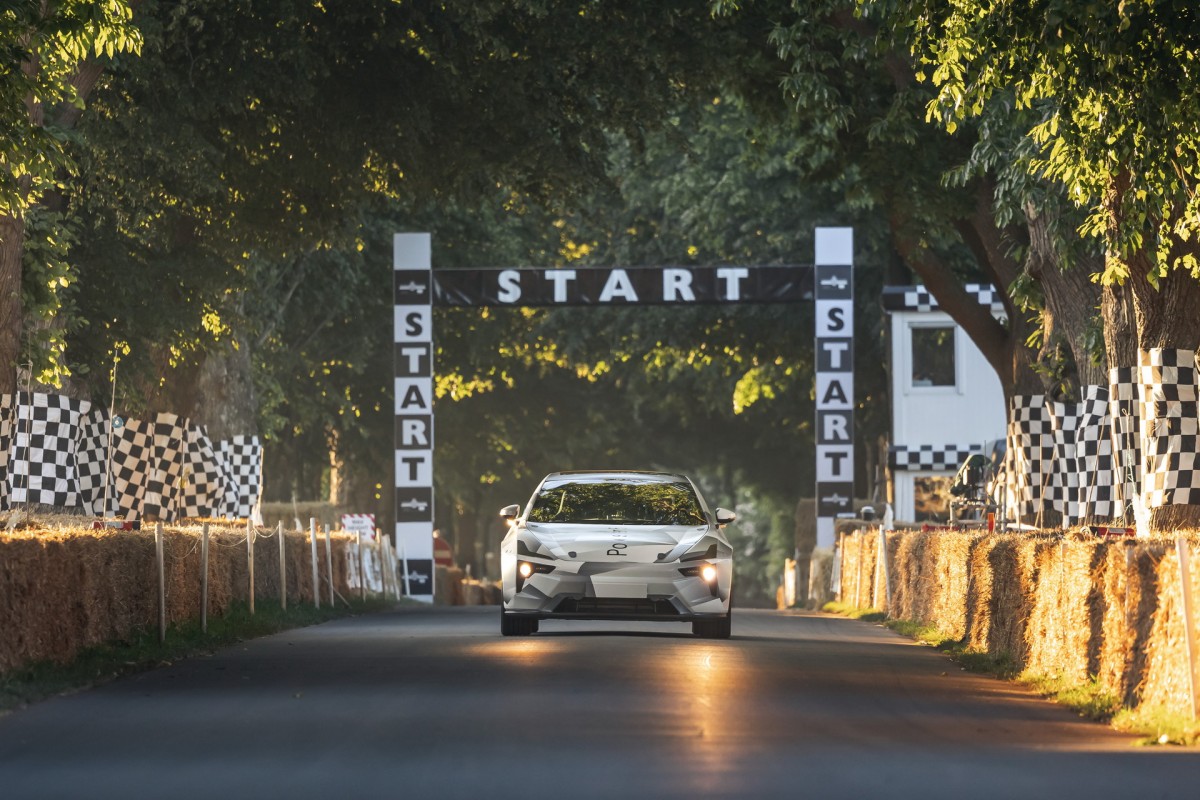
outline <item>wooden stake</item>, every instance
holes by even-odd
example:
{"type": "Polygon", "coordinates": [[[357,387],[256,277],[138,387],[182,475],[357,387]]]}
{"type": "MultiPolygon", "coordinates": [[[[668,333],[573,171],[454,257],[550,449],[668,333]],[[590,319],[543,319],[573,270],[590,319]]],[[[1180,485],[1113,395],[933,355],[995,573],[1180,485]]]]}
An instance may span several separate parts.
{"type": "Polygon", "coordinates": [[[401,589],[397,570],[398,558],[390,539],[388,541],[389,563],[388,561],[391,576],[394,598],[398,602],[401,597],[401,589]]]}
{"type": "Polygon", "coordinates": [[[1183,610],[1183,620],[1185,631],[1185,641],[1188,663],[1188,680],[1190,692],[1192,719],[1200,718],[1200,683],[1197,679],[1196,672],[1197,663],[1193,589],[1190,572],[1190,549],[1187,538],[1180,536],[1175,539],[1179,562],[1181,591],[1183,610]]]}
{"type": "Polygon", "coordinates": [[[884,592],[884,607],[880,610],[885,610],[890,617],[892,598],[892,591],[890,579],[890,567],[888,562],[887,533],[881,525],[879,532],[879,560],[882,567],[883,584],[884,592]]]}
{"type": "Polygon", "coordinates": [[[855,608],[861,608],[862,596],[861,586],[863,569],[864,543],[864,538],[861,531],[854,533],[854,535],[858,542],[857,547],[856,584],[855,597],[855,608]]]}
{"type": "Polygon", "coordinates": [[[280,521],[277,526],[277,530],[279,557],[280,592],[281,610],[287,611],[287,585],[286,562],[286,548],[283,521],[280,521]]]}
{"type": "Polygon", "coordinates": [[[845,572],[844,568],[845,546],[845,537],[843,533],[837,533],[837,539],[834,555],[834,562],[832,566],[832,570],[836,578],[837,588],[836,600],[840,603],[844,602],[844,586],[845,572]]]}
{"type": "Polygon", "coordinates": [[[377,528],[376,531],[376,554],[378,562],[381,588],[381,594],[386,596],[387,587],[383,556],[384,556],[383,538],[377,528]]]}
{"type": "Polygon", "coordinates": [[[309,523],[310,533],[310,544],[312,576],[313,597],[314,605],[318,610],[320,607],[319,568],[319,563],[317,546],[316,521],[314,517],[310,517],[309,523]]]}
{"type": "Polygon", "coordinates": [[[208,572],[209,550],[209,523],[204,523],[202,527],[201,552],[201,621],[202,633],[207,633],[208,595],[208,572]]]}
{"type": "Polygon", "coordinates": [[[1130,600],[1132,578],[1135,560],[1134,548],[1136,546],[1134,541],[1126,539],[1124,543],[1125,557],[1125,586],[1123,600],[1126,630],[1132,628],[1130,600]]]}
{"type": "Polygon", "coordinates": [[[155,541],[158,575],[159,605],[159,642],[165,642],[166,630],[165,566],[163,532],[162,523],[158,522],[155,527],[155,541]]]}
{"type": "Polygon", "coordinates": [[[327,578],[329,591],[329,604],[331,608],[335,605],[335,591],[333,582],[332,571],[331,536],[330,527],[327,523],[324,528],[326,567],[327,578]]]}
{"type": "Polygon", "coordinates": [[[247,519],[247,542],[248,576],[248,599],[249,611],[251,615],[255,615],[255,580],[254,557],[254,541],[256,533],[252,520],[247,519]]]}
{"type": "Polygon", "coordinates": [[[364,602],[366,598],[365,559],[364,549],[362,543],[362,538],[361,531],[356,531],[356,538],[358,558],[360,590],[360,597],[364,602]]]}

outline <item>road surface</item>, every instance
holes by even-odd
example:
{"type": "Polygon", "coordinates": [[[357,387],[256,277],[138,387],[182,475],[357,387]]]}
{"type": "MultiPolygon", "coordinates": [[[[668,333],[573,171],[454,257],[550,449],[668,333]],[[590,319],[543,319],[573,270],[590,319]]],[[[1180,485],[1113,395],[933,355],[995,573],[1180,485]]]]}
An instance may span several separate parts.
{"type": "Polygon", "coordinates": [[[0,719],[0,795],[7,800],[30,798],[404,798],[822,798],[1200,798],[1200,754],[1173,748],[1137,748],[1125,737],[1004,682],[963,672],[942,655],[870,624],[822,615],[739,610],[730,641],[695,640],[683,624],[548,621],[533,638],[501,638],[495,608],[402,609],[279,634],[34,706],[0,719]]]}

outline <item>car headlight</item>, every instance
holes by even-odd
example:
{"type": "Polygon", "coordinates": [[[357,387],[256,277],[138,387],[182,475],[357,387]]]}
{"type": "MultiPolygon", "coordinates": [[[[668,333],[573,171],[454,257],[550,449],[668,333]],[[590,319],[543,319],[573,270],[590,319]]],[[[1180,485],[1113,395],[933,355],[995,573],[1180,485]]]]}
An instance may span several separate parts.
{"type": "Polygon", "coordinates": [[[698,577],[711,584],[717,580],[719,573],[717,567],[711,564],[705,563],[705,564],[686,567],[678,569],[679,573],[687,577],[698,577]]]}
{"type": "Polygon", "coordinates": [[[554,566],[521,560],[518,562],[516,572],[516,591],[519,592],[522,590],[526,580],[536,574],[549,574],[555,570],[554,566]]]}
{"type": "Polygon", "coordinates": [[[708,563],[704,563],[686,567],[679,568],[679,573],[686,577],[693,577],[698,578],[704,581],[713,596],[717,596],[719,589],[718,583],[719,571],[715,565],[708,563]]]}

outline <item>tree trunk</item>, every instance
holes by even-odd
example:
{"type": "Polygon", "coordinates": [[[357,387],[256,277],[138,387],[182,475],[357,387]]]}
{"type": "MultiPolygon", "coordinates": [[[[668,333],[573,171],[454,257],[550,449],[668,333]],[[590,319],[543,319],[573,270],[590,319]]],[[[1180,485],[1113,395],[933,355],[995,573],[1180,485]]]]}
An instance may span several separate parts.
{"type": "Polygon", "coordinates": [[[242,435],[253,435],[257,433],[258,400],[252,379],[251,361],[247,346],[243,344],[236,348],[228,345],[221,353],[210,353],[199,370],[194,409],[194,419],[207,427],[209,436],[214,442],[242,435]]]}
{"type": "Polygon", "coordinates": [[[1047,383],[1047,394],[1057,395],[1056,399],[1075,401],[1081,400],[1081,387],[1089,385],[1107,385],[1106,363],[1093,360],[1089,332],[1096,324],[1101,302],[1101,286],[1092,279],[1104,266],[1098,258],[1087,258],[1064,270],[1051,239],[1047,216],[1030,207],[1026,213],[1029,236],[1029,248],[1025,264],[1026,271],[1039,282],[1043,293],[1043,347],[1038,359],[1044,374],[1055,378],[1047,383]],[[1066,356],[1055,364],[1054,360],[1059,352],[1066,356]]]}
{"type": "Polygon", "coordinates": [[[1128,281],[1122,284],[1105,286],[1102,291],[1102,320],[1106,354],[1109,369],[1128,368],[1135,367],[1138,362],[1138,337],[1133,302],[1132,290],[1128,281]]]}
{"type": "Polygon", "coordinates": [[[329,495],[328,502],[335,506],[343,506],[346,501],[346,464],[339,447],[339,434],[337,430],[331,428],[327,434],[328,450],[329,485],[329,495]]]}
{"type": "MultiPolygon", "coordinates": [[[[1200,347],[1200,282],[1185,269],[1171,269],[1154,284],[1149,277],[1158,271],[1152,253],[1143,248],[1131,253],[1111,252],[1108,257],[1118,272],[1127,271],[1128,296],[1131,300],[1139,350],[1146,353],[1156,348],[1186,351],[1192,355],[1188,360],[1194,368],[1194,356],[1200,347]]],[[[1168,505],[1149,509],[1148,530],[1154,533],[1200,527],[1200,503],[1173,503],[1171,499],[1195,500],[1190,491],[1177,489],[1174,498],[1168,491],[1168,505]]],[[[1128,174],[1120,173],[1113,180],[1104,200],[1109,219],[1108,239],[1119,241],[1118,234],[1124,220],[1124,206],[1130,182],[1128,174]]],[[[1156,417],[1160,406],[1177,406],[1169,413],[1182,413],[1183,419],[1171,418],[1170,423],[1183,423],[1183,430],[1198,423],[1190,416],[1197,414],[1194,386],[1190,394],[1182,390],[1180,396],[1152,408],[1156,417]]],[[[1155,478],[1161,482],[1165,474],[1168,485],[1177,478],[1180,485],[1187,486],[1189,482],[1170,470],[1170,459],[1163,461],[1164,453],[1142,452],[1142,462],[1148,474],[1154,465],[1169,465],[1155,478]]],[[[1177,241],[1172,245],[1171,260],[1187,255],[1194,257],[1200,254],[1200,243],[1177,241]]],[[[1165,445],[1158,431],[1152,433],[1142,428],[1143,447],[1165,445]]],[[[1152,227],[1143,238],[1147,242],[1155,242],[1152,227]]],[[[1143,497],[1149,502],[1156,502],[1144,488],[1143,497]]]]}
{"type": "Polygon", "coordinates": [[[17,390],[17,368],[20,355],[23,324],[23,313],[21,293],[22,270],[21,266],[24,232],[23,217],[0,216],[0,394],[11,394],[17,390]]]}

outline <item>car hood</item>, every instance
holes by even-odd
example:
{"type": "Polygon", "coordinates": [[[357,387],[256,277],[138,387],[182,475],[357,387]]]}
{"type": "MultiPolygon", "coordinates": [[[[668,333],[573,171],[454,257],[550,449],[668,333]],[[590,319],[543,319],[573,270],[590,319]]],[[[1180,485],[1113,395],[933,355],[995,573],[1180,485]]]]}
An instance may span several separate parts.
{"type": "Polygon", "coordinates": [[[528,523],[523,530],[556,559],[596,562],[652,563],[672,552],[679,544],[697,540],[709,530],[707,526],[573,524],[547,523],[528,523]]]}

